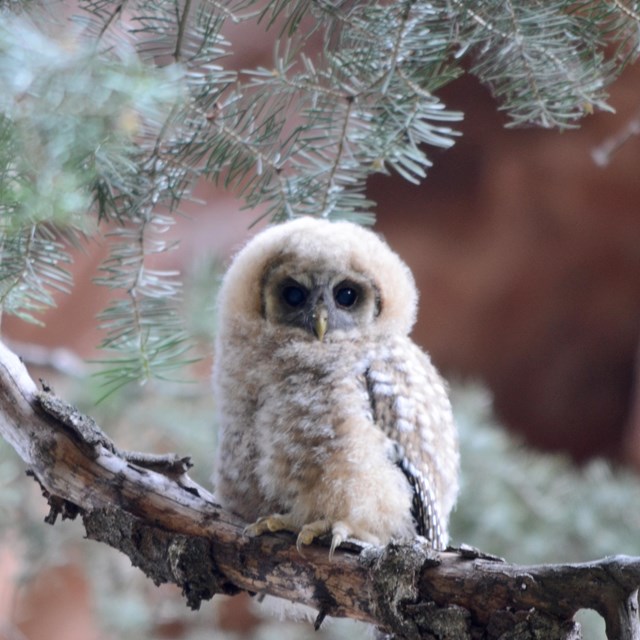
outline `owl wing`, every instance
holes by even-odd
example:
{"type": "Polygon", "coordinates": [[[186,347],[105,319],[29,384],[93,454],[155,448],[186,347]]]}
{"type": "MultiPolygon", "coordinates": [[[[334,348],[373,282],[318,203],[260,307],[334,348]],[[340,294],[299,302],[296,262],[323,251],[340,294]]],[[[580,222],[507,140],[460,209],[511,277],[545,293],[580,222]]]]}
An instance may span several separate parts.
{"type": "Polygon", "coordinates": [[[457,446],[451,409],[444,382],[426,354],[407,338],[393,341],[378,349],[365,373],[365,377],[375,423],[391,441],[389,457],[401,469],[413,491],[412,514],[418,534],[427,538],[435,548],[441,549],[446,546],[448,517],[457,493],[457,446]]]}
{"type": "Polygon", "coordinates": [[[417,534],[422,536],[429,540],[435,549],[445,549],[446,543],[439,510],[432,486],[425,474],[417,469],[406,456],[399,444],[395,449],[396,456],[393,461],[401,469],[410,485],[413,493],[412,502],[412,516],[414,520],[417,534]]]}

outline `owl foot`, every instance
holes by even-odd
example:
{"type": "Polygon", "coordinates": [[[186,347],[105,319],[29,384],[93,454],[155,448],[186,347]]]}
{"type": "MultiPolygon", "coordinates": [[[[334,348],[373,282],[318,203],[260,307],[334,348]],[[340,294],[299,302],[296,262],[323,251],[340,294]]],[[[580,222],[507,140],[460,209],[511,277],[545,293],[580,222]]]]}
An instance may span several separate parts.
{"type": "Polygon", "coordinates": [[[331,532],[332,537],[329,554],[329,558],[332,559],[336,548],[347,539],[352,532],[351,528],[344,522],[340,521],[333,523],[326,519],[321,519],[304,525],[299,531],[296,543],[297,550],[302,554],[302,545],[308,545],[312,543],[314,539],[326,533],[331,532]]]}
{"type": "Polygon", "coordinates": [[[249,525],[244,529],[244,533],[250,536],[258,536],[264,533],[275,532],[284,530],[296,533],[299,531],[299,527],[294,524],[291,518],[288,514],[271,514],[273,515],[260,517],[257,521],[249,525]]]}
{"type": "Polygon", "coordinates": [[[329,554],[330,560],[333,556],[336,548],[353,532],[347,523],[340,521],[333,523],[326,519],[317,520],[302,526],[295,524],[289,514],[273,514],[259,518],[256,522],[247,526],[244,531],[248,536],[258,536],[268,532],[287,531],[297,533],[296,546],[299,553],[303,556],[302,546],[311,544],[313,540],[331,531],[332,537],[329,554]]]}

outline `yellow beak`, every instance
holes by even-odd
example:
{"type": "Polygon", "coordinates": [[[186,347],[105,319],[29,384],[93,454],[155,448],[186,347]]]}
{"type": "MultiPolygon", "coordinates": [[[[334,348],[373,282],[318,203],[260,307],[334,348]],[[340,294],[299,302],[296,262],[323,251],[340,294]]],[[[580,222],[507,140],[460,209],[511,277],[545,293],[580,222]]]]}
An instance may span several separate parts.
{"type": "Polygon", "coordinates": [[[314,333],[318,339],[322,342],[328,327],[328,314],[327,309],[323,306],[321,306],[315,310],[312,317],[313,319],[314,333]]]}

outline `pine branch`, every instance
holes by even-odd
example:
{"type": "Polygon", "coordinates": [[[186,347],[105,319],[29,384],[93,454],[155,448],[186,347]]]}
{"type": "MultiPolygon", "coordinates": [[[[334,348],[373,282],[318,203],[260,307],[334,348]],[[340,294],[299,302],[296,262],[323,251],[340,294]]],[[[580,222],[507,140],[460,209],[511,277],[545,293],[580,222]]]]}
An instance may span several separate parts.
{"type": "Polygon", "coordinates": [[[592,150],[592,158],[597,165],[603,167],[607,166],[614,154],[632,138],[640,135],[640,111],[638,111],[620,130],[600,143],[597,147],[592,150]]]}
{"type": "Polygon", "coordinates": [[[530,123],[549,128],[565,128],[575,126],[576,121],[595,108],[610,110],[606,103],[605,86],[613,73],[613,67],[604,57],[600,23],[583,15],[579,10],[572,11],[567,2],[526,3],[512,2],[468,2],[464,0],[452,0],[464,18],[461,29],[462,50],[470,49],[474,58],[472,72],[491,88],[511,117],[513,126],[530,123]]]}
{"type": "Polygon", "coordinates": [[[457,134],[451,127],[462,115],[447,109],[435,92],[470,68],[491,89],[514,124],[567,128],[597,108],[606,110],[606,87],[627,62],[638,57],[640,13],[635,4],[617,0],[550,1],[454,0],[433,3],[417,0],[335,2],[298,0],[203,0],[81,0],[75,21],[83,27],[81,34],[64,29],[34,4],[32,21],[15,18],[5,7],[0,33],[0,217],[12,222],[1,227],[0,302],[4,310],[32,320],[41,308],[53,303],[52,292],[71,286],[63,270],[67,259],[64,243],[31,242],[43,234],[38,225],[72,236],[85,232],[97,235],[93,216],[126,229],[104,268],[119,271],[120,300],[104,311],[108,347],[116,350],[124,374],[113,383],[160,374],[184,361],[183,340],[174,315],[180,296],[172,275],[152,272],[145,262],[151,243],[139,241],[131,229],[155,220],[160,206],[173,217],[200,177],[220,182],[244,197],[247,207],[261,207],[273,222],[306,214],[371,223],[373,203],[366,196],[366,181],[373,173],[395,171],[414,184],[425,178],[431,165],[430,149],[451,147],[457,134]],[[235,45],[223,36],[225,25],[250,20],[279,32],[273,59],[262,68],[237,72],[224,66],[235,45]],[[144,293],[153,280],[163,283],[163,295],[144,293]],[[130,242],[137,257],[128,256],[123,241],[130,242]]]}
{"type": "Polygon", "coordinates": [[[4,89],[0,102],[0,243],[2,254],[0,273],[2,310],[35,322],[37,312],[53,304],[52,291],[68,291],[72,283],[63,266],[70,261],[66,245],[79,243],[83,233],[96,232],[87,214],[91,199],[90,189],[95,185],[100,216],[122,217],[121,204],[131,205],[140,190],[136,160],[138,136],[156,138],[158,117],[165,105],[179,94],[175,75],[162,71],[144,72],[136,61],[105,59],[79,44],[75,49],[46,36],[24,20],[7,18],[0,28],[0,77],[4,89]],[[21,60],[21,73],[16,75],[15,59],[21,60]],[[100,94],[93,93],[96,86],[100,86],[100,94]]]}
{"type": "Polygon", "coordinates": [[[176,247],[161,239],[161,235],[167,232],[173,224],[173,218],[167,216],[151,215],[125,227],[115,229],[107,235],[116,239],[112,253],[101,268],[105,275],[95,281],[114,290],[125,292],[125,297],[113,301],[99,316],[100,328],[108,333],[100,347],[122,355],[104,363],[106,367],[101,372],[107,395],[131,381],[146,382],[154,378],[165,379],[169,372],[193,360],[185,357],[189,347],[179,308],[181,297],[181,284],[178,271],[151,269],[148,265],[149,260],[176,247]]]}
{"type": "Polygon", "coordinates": [[[614,57],[618,62],[620,70],[637,59],[640,52],[640,9],[637,2],[627,2],[623,0],[607,0],[603,2],[591,2],[587,3],[593,20],[599,23],[601,32],[606,36],[607,41],[618,46],[614,57]]]}
{"type": "MultiPolygon", "coordinates": [[[[430,91],[445,77],[454,77],[442,62],[447,53],[447,39],[440,33],[448,29],[442,11],[436,11],[430,6],[404,2],[384,7],[361,5],[344,14],[334,7],[329,13],[320,4],[320,11],[331,15],[331,22],[315,25],[311,30],[324,29],[325,46],[322,53],[311,58],[304,53],[302,43],[288,43],[280,57],[277,51],[274,70],[259,69],[251,74],[250,87],[260,89],[260,94],[287,96],[289,102],[281,107],[299,115],[301,123],[287,139],[287,146],[278,148],[279,174],[287,176],[288,201],[274,217],[308,214],[326,217],[356,217],[372,205],[363,195],[366,179],[371,173],[384,170],[387,163],[415,183],[430,165],[422,144],[450,147],[454,132],[437,122],[459,120],[460,114],[447,112],[430,91]],[[438,66],[440,74],[430,70],[438,66]]],[[[250,204],[259,203],[272,190],[251,191],[248,198],[250,204]]],[[[297,35],[301,42],[308,34],[297,35]]]]}
{"type": "Polygon", "coordinates": [[[52,292],[68,292],[72,285],[71,276],[63,265],[69,264],[71,260],[65,246],[60,240],[60,235],[53,226],[46,223],[25,225],[6,212],[5,217],[0,219],[0,294],[0,310],[29,322],[39,324],[37,314],[47,308],[55,305],[52,292]],[[18,227],[18,231],[6,231],[13,224],[18,227]]]}
{"type": "Polygon", "coordinates": [[[47,391],[39,393],[18,358],[0,344],[0,432],[28,466],[29,472],[40,484],[51,508],[46,522],[81,516],[89,538],[107,543],[128,555],[157,585],[168,581],[181,587],[190,608],[218,593],[234,594],[241,590],[271,594],[318,608],[317,626],[325,615],[346,616],[375,624],[398,638],[503,638],[576,640],[582,636],[572,617],[580,608],[593,608],[605,618],[609,640],[639,640],[638,597],[640,582],[640,559],[621,556],[584,564],[517,566],[467,548],[436,553],[419,542],[382,548],[349,545],[330,560],[326,549],[313,545],[300,557],[291,538],[283,534],[250,538],[243,534],[243,522],[220,509],[206,490],[187,478],[188,458],[123,453],[100,430],[94,422],[47,391]]]}

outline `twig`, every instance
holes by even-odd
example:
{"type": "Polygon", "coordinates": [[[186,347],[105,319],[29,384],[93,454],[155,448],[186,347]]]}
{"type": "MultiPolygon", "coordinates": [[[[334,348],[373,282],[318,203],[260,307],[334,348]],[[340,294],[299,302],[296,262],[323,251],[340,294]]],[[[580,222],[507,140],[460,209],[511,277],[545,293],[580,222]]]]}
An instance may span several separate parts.
{"type": "Polygon", "coordinates": [[[615,133],[608,137],[592,150],[592,158],[596,165],[600,167],[605,167],[610,163],[612,158],[615,153],[635,136],[640,135],[640,109],[626,124],[626,125],[615,133]]]}

